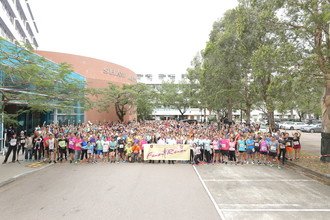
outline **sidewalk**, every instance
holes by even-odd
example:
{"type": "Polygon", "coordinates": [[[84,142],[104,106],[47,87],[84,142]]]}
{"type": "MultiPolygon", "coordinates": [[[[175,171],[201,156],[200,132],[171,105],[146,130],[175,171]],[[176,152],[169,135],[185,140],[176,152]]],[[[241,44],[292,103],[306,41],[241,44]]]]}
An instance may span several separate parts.
{"type": "Polygon", "coordinates": [[[18,162],[12,163],[11,162],[12,155],[10,155],[6,164],[2,164],[2,161],[3,163],[5,157],[1,154],[0,157],[0,187],[1,187],[14,181],[19,178],[31,173],[35,172],[41,169],[43,169],[51,165],[46,163],[40,162],[26,162],[22,160],[23,156],[19,154],[19,158],[20,160],[18,164],[18,162]]]}

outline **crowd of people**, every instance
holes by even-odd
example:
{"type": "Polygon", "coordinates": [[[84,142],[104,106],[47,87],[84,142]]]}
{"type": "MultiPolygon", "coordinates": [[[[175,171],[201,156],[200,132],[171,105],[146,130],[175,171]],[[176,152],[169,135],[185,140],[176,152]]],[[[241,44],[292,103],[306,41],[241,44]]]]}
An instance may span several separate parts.
{"type": "MultiPolygon", "coordinates": [[[[63,162],[76,163],[89,163],[108,162],[112,163],[129,162],[143,162],[144,148],[145,144],[190,144],[190,164],[214,164],[223,163],[242,164],[277,165],[280,169],[280,163],[284,164],[286,160],[299,159],[301,146],[300,141],[300,133],[296,130],[291,137],[287,132],[276,131],[272,132],[260,132],[257,125],[235,124],[231,125],[225,124],[220,127],[216,124],[197,123],[191,124],[173,120],[165,121],[151,121],[124,123],[107,123],[97,124],[87,123],[75,126],[73,125],[61,126],[54,124],[46,126],[37,127],[32,134],[26,134],[23,130],[17,135],[14,131],[7,136],[7,152],[3,164],[5,164],[12,152],[12,162],[17,161],[21,151],[26,161],[43,161],[51,163],[63,162]]],[[[150,159],[149,163],[156,162],[150,159]]],[[[155,161],[159,163],[166,161],[155,161]]]]}

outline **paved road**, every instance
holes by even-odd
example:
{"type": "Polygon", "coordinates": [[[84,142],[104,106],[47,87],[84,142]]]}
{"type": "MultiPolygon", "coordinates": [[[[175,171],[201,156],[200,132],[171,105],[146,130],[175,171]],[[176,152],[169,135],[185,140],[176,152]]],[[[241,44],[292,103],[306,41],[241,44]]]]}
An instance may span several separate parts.
{"type": "Polygon", "coordinates": [[[12,183],[0,188],[0,207],[1,219],[154,219],[250,219],[328,219],[330,212],[330,192],[329,187],[286,168],[280,170],[276,168],[254,165],[203,165],[196,168],[187,164],[98,164],[94,165],[88,164],[77,165],[73,164],[57,164],[19,179],[12,183]],[[202,188],[205,183],[206,189],[202,188]],[[211,198],[207,195],[209,191],[211,198]]]}
{"type": "Polygon", "coordinates": [[[198,166],[197,168],[202,180],[212,195],[216,204],[218,207],[223,219],[281,219],[304,219],[308,220],[313,219],[329,219],[330,213],[330,187],[295,172],[287,168],[280,169],[273,167],[250,165],[237,166],[233,165],[215,165],[220,167],[198,166]]]}
{"type": "Polygon", "coordinates": [[[90,165],[57,164],[16,181],[0,189],[0,211],[1,219],[118,219],[206,219],[211,220],[219,218],[216,210],[202,186],[191,165],[183,164],[170,165],[166,164],[102,164],[90,165]]]}

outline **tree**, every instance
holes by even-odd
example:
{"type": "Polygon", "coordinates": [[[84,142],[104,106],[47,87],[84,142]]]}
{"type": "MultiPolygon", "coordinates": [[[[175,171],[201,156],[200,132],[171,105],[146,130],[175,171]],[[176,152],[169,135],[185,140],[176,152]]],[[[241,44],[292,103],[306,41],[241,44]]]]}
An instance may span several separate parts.
{"type": "Polygon", "coordinates": [[[3,114],[4,121],[9,121],[13,124],[18,115],[28,111],[44,112],[56,109],[69,110],[73,108],[78,102],[84,105],[86,100],[85,97],[85,86],[83,78],[76,78],[69,65],[64,63],[58,65],[46,60],[42,57],[36,55],[19,45],[15,45],[0,38],[0,73],[1,79],[0,83],[1,105],[0,110],[3,114]],[[20,111],[15,114],[9,114],[5,111],[5,107],[11,103],[24,106],[20,111]]]}
{"type": "Polygon", "coordinates": [[[158,105],[164,106],[167,107],[172,107],[176,109],[180,112],[182,118],[190,106],[194,105],[193,98],[194,94],[194,90],[192,85],[188,83],[184,82],[179,83],[177,84],[173,82],[164,82],[161,86],[158,91],[158,105]]]}
{"type": "Polygon", "coordinates": [[[120,122],[124,122],[124,118],[128,111],[133,110],[134,106],[135,96],[135,92],[132,87],[131,85],[125,85],[120,86],[110,83],[109,82],[108,87],[104,88],[95,89],[94,93],[92,94],[96,95],[99,99],[95,102],[99,111],[104,111],[108,112],[110,109],[110,107],[114,107],[117,116],[120,121],[120,122]]]}
{"type": "Polygon", "coordinates": [[[139,120],[143,120],[150,119],[151,115],[156,103],[155,91],[149,86],[145,84],[141,83],[136,83],[138,84],[133,85],[133,88],[135,96],[135,100],[137,112],[137,119],[139,120]]]}
{"type": "Polygon", "coordinates": [[[235,10],[228,10],[220,21],[214,23],[210,36],[210,38],[203,53],[203,76],[199,79],[203,89],[207,94],[205,98],[208,104],[209,108],[218,112],[224,109],[226,110],[226,115],[231,122],[232,118],[232,113],[235,106],[238,102],[239,97],[241,73],[240,56],[235,49],[237,48],[237,38],[234,30],[231,24],[237,15],[235,10]]]}

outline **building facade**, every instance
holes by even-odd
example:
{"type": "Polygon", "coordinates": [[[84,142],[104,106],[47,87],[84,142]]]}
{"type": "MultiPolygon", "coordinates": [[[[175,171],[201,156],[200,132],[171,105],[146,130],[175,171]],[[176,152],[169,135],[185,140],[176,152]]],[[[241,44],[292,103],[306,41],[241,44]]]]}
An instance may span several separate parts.
{"type": "Polygon", "coordinates": [[[35,49],[38,47],[37,37],[38,33],[38,30],[33,14],[28,0],[0,0],[0,36],[9,41],[13,43],[18,43],[22,45],[27,45],[35,49]]]}
{"type": "MultiPolygon", "coordinates": [[[[83,56],[75,55],[71,54],[54,52],[46,51],[36,51],[36,53],[52,61],[57,63],[61,63],[65,62],[71,65],[74,71],[80,74],[86,78],[86,86],[89,88],[103,88],[107,87],[111,83],[116,85],[131,84],[135,84],[137,81],[137,77],[135,73],[131,70],[123,66],[106,61],[83,56]]],[[[96,108],[89,110],[85,112],[85,121],[89,121],[93,123],[103,122],[110,121],[117,121],[119,120],[116,114],[114,107],[110,106],[107,112],[99,112],[96,108]]],[[[127,121],[136,120],[136,113],[132,111],[129,111],[124,120],[127,121]]]]}

